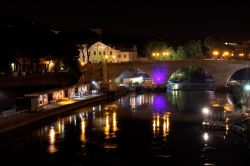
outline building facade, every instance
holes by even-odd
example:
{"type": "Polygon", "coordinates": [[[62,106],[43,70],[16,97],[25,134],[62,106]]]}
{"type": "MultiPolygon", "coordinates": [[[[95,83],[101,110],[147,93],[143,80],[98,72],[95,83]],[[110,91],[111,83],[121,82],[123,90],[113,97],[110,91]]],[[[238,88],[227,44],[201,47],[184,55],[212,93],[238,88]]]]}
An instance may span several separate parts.
{"type": "Polygon", "coordinates": [[[79,56],[78,60],[79,62],[82,66],[86,64],[87,64],[88,60],[88,56],[87,53],[88,55],[87,44],[77,44],[76,46],[79,52],[79,56]]]}
{"type": "Polygon", "coordinates": [[[129,47],[115,47],[109,46],[101,42],[96,42],[88,48],[88,52],[89,60],[91,63],[97,63],[102,62],[117,63],[124,62],[133,61],[137,59],[137,50],[136,46],[128,48],[129,47]]]}

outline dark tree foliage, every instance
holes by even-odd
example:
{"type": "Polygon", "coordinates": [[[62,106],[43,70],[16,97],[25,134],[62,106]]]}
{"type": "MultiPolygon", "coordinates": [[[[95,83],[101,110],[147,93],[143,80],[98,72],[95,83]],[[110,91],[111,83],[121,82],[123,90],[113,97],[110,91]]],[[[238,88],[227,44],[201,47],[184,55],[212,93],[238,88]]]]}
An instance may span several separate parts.
{"type": "Polygon", "coordinates": [[[40,61],[40,58],[44,58],[48,60],[54,60],[56,63],[55,67],[55,71],[60,71],[62,68],[72,73],[75,77],[79,76],[80,72],[78,62],[78,51],[70,40],[64,36],[53,32],[48,28],[42,25],[34,23],[30,21],[24,20],[18,20],[15,24],[11,23],[7,23],[0,26],[0,55],[1,59],[0,64],[0,73],[8,73],[10,70],[10,64],[14,62],[14,63],[18,63],[18,59],[22,58],[25,61],[27,59],[32,63],[34,72],[38,70],[38,65],[40,61]]]}

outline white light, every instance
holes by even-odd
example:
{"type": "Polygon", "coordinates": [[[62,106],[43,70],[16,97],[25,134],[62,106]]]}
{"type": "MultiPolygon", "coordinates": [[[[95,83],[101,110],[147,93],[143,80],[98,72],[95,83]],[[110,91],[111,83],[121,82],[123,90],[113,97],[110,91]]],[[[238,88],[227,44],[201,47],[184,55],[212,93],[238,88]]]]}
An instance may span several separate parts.
{"type": "Polygon", "coordinates": [[[209,115],[209,109],[205,107],[205,108],[202,109],[202,113],[207,115],[208,113],[209,115]]]}
{"type": "Polygon", "coordinates": [[[245,92],[246,91],[250,91],[250,85],[248,84],[247,83],[244,87],[245,92]]]}
{"type": "Polygon", "coordinates": [[[203,135],[203,139],[206,141],[210,140],[209,139],[209,137],[208,133],[204,133],[203,135]]]}
{"type": "Polygon", "coordinates": [[[179,89],[179,85],[178,84],[174,84],[173,87],[174,91],[175,90],[179,89]]]}

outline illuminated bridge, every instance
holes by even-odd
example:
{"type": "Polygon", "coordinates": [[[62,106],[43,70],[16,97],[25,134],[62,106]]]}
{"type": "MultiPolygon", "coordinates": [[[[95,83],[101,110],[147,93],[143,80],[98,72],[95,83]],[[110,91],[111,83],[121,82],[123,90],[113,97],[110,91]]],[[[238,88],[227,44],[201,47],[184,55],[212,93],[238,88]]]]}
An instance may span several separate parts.
{"type": "Polygon", "coordinates": [[[157,84],[165,84],[173,73],[179,69],[184,67],[188,67],[192,66],[201,68],[211,75],[214,81],[215,86],[225,86],[232,75],[236,72],[241,69],[248,68],[250,63],[246,61],[233,61],[211,60],[173,60],[171,61],[138,61],[122,63],[113,63],[103,64],[101,71],[96,71],[91,74],[91,79],[95,79],[99,80],[104,79],[111,79],[113,80],[119,76],[123,72],[132,69],[139,69],[143,71],[149,75],[153,80],[157,84]]]}

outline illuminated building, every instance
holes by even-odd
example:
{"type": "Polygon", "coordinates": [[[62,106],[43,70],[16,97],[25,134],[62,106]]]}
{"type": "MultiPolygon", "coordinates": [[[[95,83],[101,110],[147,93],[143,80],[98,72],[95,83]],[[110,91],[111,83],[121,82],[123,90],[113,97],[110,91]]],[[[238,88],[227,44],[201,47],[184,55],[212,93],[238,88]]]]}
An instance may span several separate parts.
{"type": "Polygon", "coordinates": [[[89,61],[92,63],[106,62],[110,62],[114,63],[123,62],[132,61],[136,60],[137,56],[137,50],[136,46],[135,46],[131,48],[119,47],[109,46],[101,42],[96,42],[88,48],[89,61]]]}

